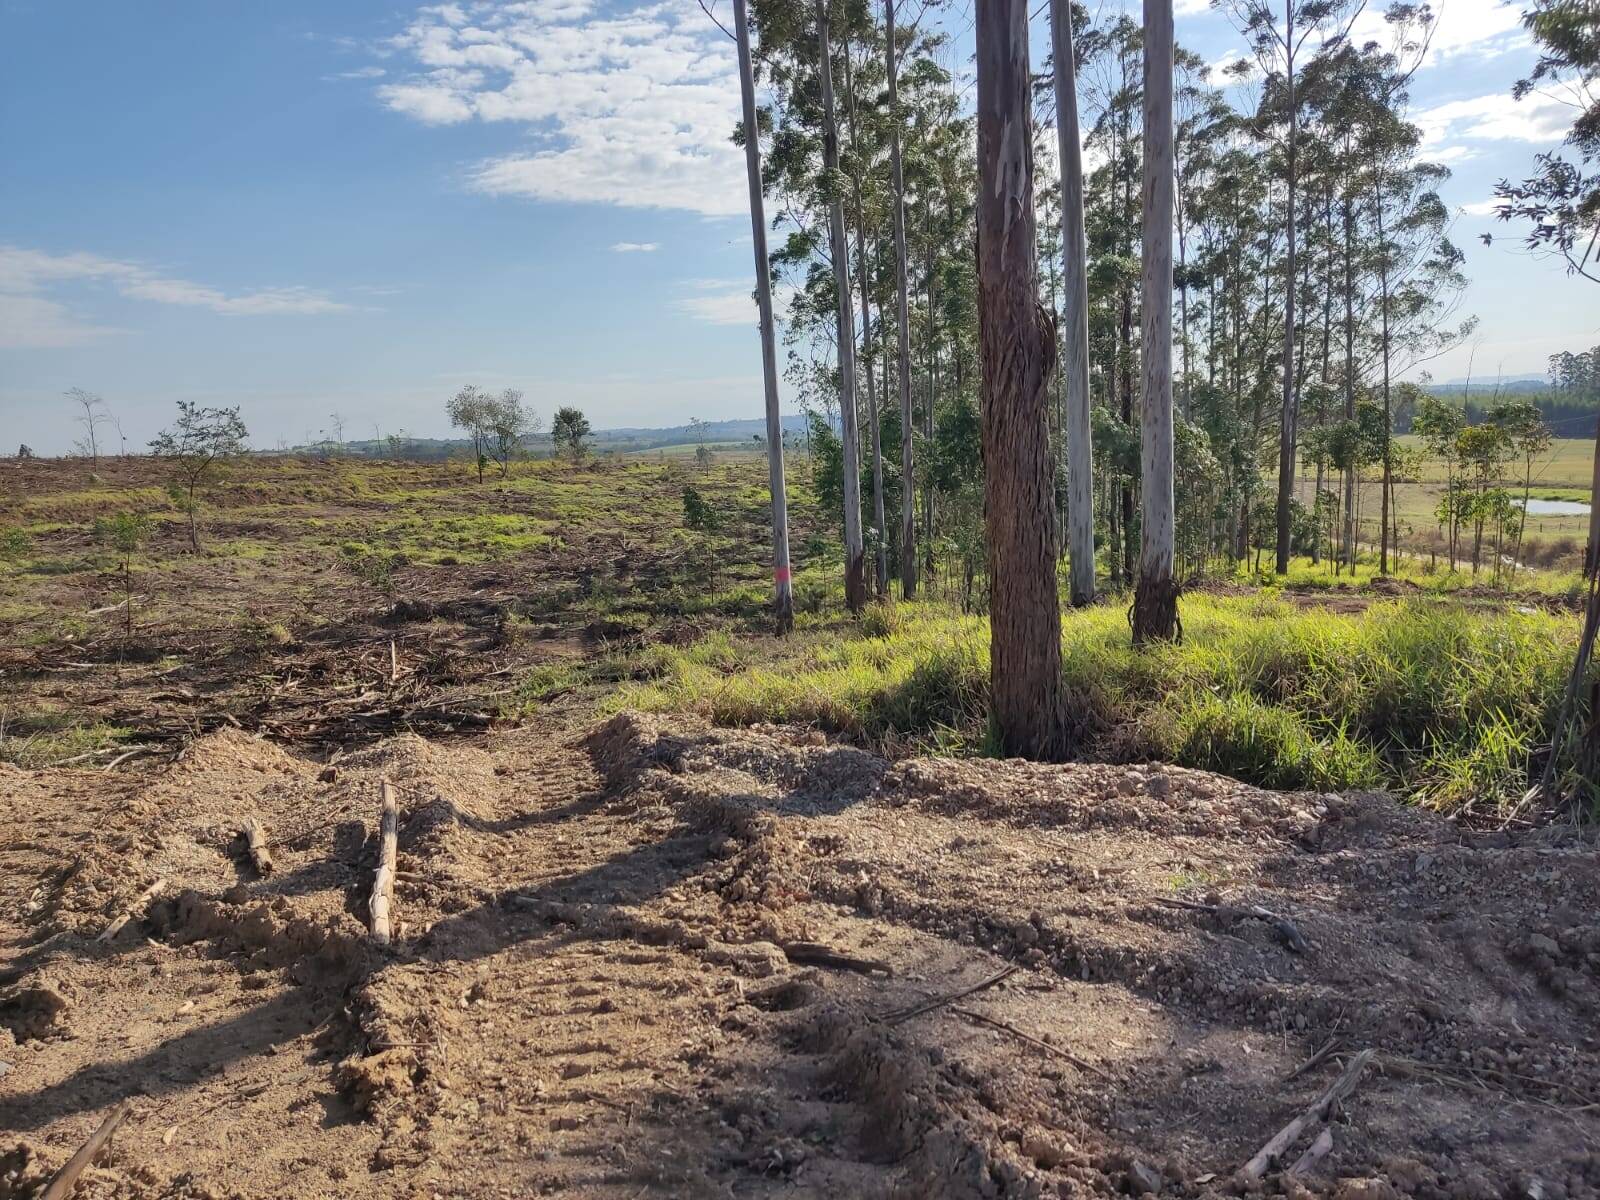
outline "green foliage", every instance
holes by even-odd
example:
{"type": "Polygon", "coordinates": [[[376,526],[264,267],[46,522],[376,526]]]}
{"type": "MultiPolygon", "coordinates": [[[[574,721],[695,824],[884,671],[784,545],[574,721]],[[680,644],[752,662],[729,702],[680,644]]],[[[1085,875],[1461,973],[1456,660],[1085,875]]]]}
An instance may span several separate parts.
{"type": "Polygon", "coordinates": [[[116,551],[119,556],[126,559],[135,554],[149,537],[152,527],[152,520],[147,514],[123,511],[97,519],[94,524],[94,535],[96,540],[116,551]]]}
{"type": "Polygon", "coordinates": [[[551,433],[552,440],[558,451],[563,450],[576,461],[581,459],[587,451],[587,443],[592,431],[588,418],[578,408],[566,406],[557,410],[552,422],[551,433]]]}
{"type": "Polygon", "coordinates": [[[17,562],[26,556],[31,545],[31,539],[24,529],[13,527],[0,528],[0,562],[17,562]]]}
{"type": "Polygon", "coordinates": [[[860,625],[863,635],[872,638],[890,638],[901,628],[900,612],[896,606],[888,602],[880,601],[867,606],[860,616],[860,625]]]}
{"type": "MultiPolygon", "coordinates": [[[[1121,608],[1097,607],[1068,615],[1063,628],[1063,666],[1082,756],[1150,758],[1221,771],[1259,785],[1278,788],[1351,789],[1385,786],[1411,792],[1440,807],[1501,803],[1521,795],[1529,756],[1546,734],[1576,635],[1574,620],[1534,611],[1487,612],[1433,599],[1379,604],[1360,614],[1337,613],[1260,598],[1192,595],[1183,600],[1184,642],[1133,651],[1121,608]]],[[[790,656],[729,675],[678,655],[659,665],[650,683],[625,689],[616,706],[701,709],[723,723],[789,721],[814,724],[864,740],[976,749],[983,747],[988,684],[987,631],[985,622],[925,602],[900,611],[894,629],[863,628],[853,637],[831,628],[800,640],[790,656]]]]}
{"type": "Polygon", "coordinates": [[[697,489],[690,485],[685,485],[682,490],[682,498],[685,527],[692,530],[708,532],[719,528],[720,520],[718,513],[704,498],[697,489]]]}

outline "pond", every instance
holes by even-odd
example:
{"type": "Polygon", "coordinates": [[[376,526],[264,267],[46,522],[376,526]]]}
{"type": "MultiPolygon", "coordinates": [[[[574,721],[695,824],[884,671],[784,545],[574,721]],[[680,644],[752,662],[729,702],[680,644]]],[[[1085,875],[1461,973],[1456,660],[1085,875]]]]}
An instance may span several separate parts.
{"type": "Polygon", "coordinates": [[[1527,501],[1526,510],[1530,516],[1584,516],[1590,513],[1590,504],[1574,501],[1531,498],[1527,501]]]}

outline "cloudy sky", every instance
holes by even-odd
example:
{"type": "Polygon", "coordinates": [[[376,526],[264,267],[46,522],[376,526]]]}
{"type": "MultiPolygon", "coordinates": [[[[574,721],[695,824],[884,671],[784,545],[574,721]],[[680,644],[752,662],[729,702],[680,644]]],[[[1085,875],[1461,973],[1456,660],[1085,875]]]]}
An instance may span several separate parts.
{"type": "MultiPolygon", "coordinates": [[[[78,386],[103,394],[136,445],[164,424],[177,398],[242,405],[257,447],[316,438],[341,413],[348,435],[444,433],[443,400],[462,383],[521,388],[544,411],[575,402],[602,428],[761,414],[742,157],[728,140],[738,106],[732,47],[691,0],[545,0],[396,7],[395,0],[276,0],[271,4],[0,1],[0,439],[63,452],[75,436],[61,392],[78,386]]],[[[1456,171],[1446,193],[1474,282],[1466,307],[1483,319],[1474,372],[1539,373],[1548,353],[1600,342],[1600,293],[1551,264],[1515,253],[1513,236],[1484,249],[1492,184],[1559,140],[1571,111],[1546,96],[1513,103],[1509,86],[1533,61],[1513,2],[1443,0],[1441,27],[1413,93],[1430,154],[1456,171]]],[[[1178,0],[1179,40],[1219,66],[1242,50],[1241,38],[1201,0],[1178,0]]],[[[968,71],[972,0],[952,0],[941,19],[953,35],[951,67],[968,71]]],[[[1465,350],[1433,365],[1440,379],[1466,373],[1465,350]]],[[[1040,17],[1033,46],[1041,58],[1049,41],[1040,17]]]]}

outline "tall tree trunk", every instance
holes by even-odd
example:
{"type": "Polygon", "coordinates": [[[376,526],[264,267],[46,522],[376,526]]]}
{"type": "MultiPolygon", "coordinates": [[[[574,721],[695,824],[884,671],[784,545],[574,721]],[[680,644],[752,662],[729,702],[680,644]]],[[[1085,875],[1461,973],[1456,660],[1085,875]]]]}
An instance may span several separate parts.
{"type": "Polygon", "coordinates": [[[1141,526],[1140,566],[1133,607],[1132,630],[1134,644],[1177,637],[1177,588],[1174,575],[1175,548],[1172,347],[1174,161],[1173,144],[1173,76],[1174,41],[1172,0],[1144,0],[1144,84],[1142,301],[1141,526]]]}
{"type": "Polygon", "coordinates": [[[1595,500],[1600,497],[1600,422],[1597,423],[1595,456],[1592,471],[1591,510],[1585,556],[1584,571],[1585,578],[1593,578],[1600,569],[1600,503],[1595,500]]]}
{"type": "MultiPolygon", "coordinates": [[[[830,248],[836,289],[837,345],[843,452],[843,483],[846,605],[853,613],[861,610],[867,601],[860,501],[859,442],[854,372],[855,343],[848,256],[842,198],[835,196],[829,207],[830,248]]],[[[818,0],[817,13],[823,116],[824,167],[830,177],[836,177],[840,167],[829,32],[828,0],[818,0]]]]}
{"type": "Polygon", "coordinates": [[[912,408],[910,364],[910,327],[908,307],[908,272],[904,183],[901,144],[901,117],[898,106],[895,19],[894,0],[884,0],[886,31],[886,55],[893,199],[893,221],[896,265],[897,349],[900,402],[902,463],[900,571],[904,599],[912,599],[916,593],[918,566],[916,556],[916,518],[914,500],[914,426],[912,408]]]}
{"type": "Polygon", "coordinates": [[[862,187],[862,175],[866,165],[861,161],[856,120],[857,106],[850,46],[847,38],[845,49],[846,86],[851,147],[857,156],[856,170],[851,176],[857,235],[857,273],[861,310],[861,345],[869,412],[874,524],[876,532],[874,585],[877,598],[886,598],[888,589],[887,546],[880,430],[875,385],[869,298],[869,269],[867,232],[862,187]]]}
{"type": "Polygon", "coordinates": [[[1286,22],[1285,53],[1287,102],[1289,113],[1289,127],[1287,145],[1286,262],[1285,319],[1284,326],[1278,484],[1276,519],[1276,549],[1275,572],[1280,575],[1287,573],[1292,531],[1291,509],[1294,486],[1298,395],[1294,383],[1296,272],[1296,218],[1298,114],[1295,93],[1294,54],[1294,21],[1296,0],[1285,0],[1286,22]]]}
{"type": "Polygon", "coordinates": [[[1037,299],[1027,0],[986,0],[976,8],[978,186],[977,190],[979,331],[982,350],[982,442],[985,466],[984,495],[990,581],[992,730],[1002,753],[1059,759],[1065,751],[1060,612],[1054,558],[1053,464],[1048,442],[1048,392],[1055,348],[1037,299]]]}
{"type": "Polygon", "coordinates": [[[1089,371],[1087,268],[1083,174],[1075,76],[1075,61],[1070,0],[1050,0],[1059,158],[1061,165],[1061,205],[1063,264],[1063,359],[1060,367],[1066,383],[1064,433],[1067,460],[1069,583],[1071,604],[1079,607],[1093,602],[1095,588],[1094,519],[1089,371]]]}
{"type": "Polygon", "coordinates": [[[785,634],[793,628],[793,606],[786,494],[773,315],[757,119],[746,0],[732,0],[742,98],[742,111],[762,354],[772,520],[774,612],[778,634],[785,634]]]}
{"type": "Polygon", "coordinates": [[[1377,231],[1379,242],[1381,346],[1384,421],[1382,453],[1382,489],[1380,523],[1380,574],[1387,575],[1389,570],[1391,492],[1392,482],[1392,422],[1390,351],[1388,250],[1385,241],[1381,171],[1376,186],[1377,231]]]}
{"type": "MultiPolygon", "coordinates": [[[[1120,365],[1121,387],[1121,416],[1124,423],[1132,428],[1136,407],[1133,366],[1134,356],[1132,341],[1133,301],[1132,288],[1124,288],[1121,304],[1121,317],[1123,356],[1120,365]]],[[[1121,516],[1121,551],[1123,576],[1131,585],[1135,576],[1134,523],[1135,490],[1133,480],[1124,477],[1119,480],[1119,489],[1121,516]]]]}
{"type": "MultiPolygon", "coordinates": [[[[1354,218],[1351,198],[1347,193],[1343,198],[1344,264],[1344,420],[1352,425],[1356,418],[1354,331],[1354,304],[1355,300],[1353,265],[1354,243],[1354,218]]],[[[1356,478],[1359,471],[1359,461],[1351,461],[1345,470],[1344,509],[1344,559],[1349,569],[1354,573],[1356,554],[1356,478]]]]}
{"type": "MultiPolygon", "coordinates": [[[[927,240],[925,257],[927,318],[927,376],[926,401],[923,416],[923,431],[925,453],[932,454],[933,448],[935,409],[938,378],[938,328],[936,304],[937,294],[935,267],[935,231],[932,219],[931,198],[924,195],[924,224],[927,240]]],[[[922,489],[923,545],[923,570],[932,585],[934,578],[934,548],[933,544],[934,496],[931,483],[926,483],[922,489]]]]}

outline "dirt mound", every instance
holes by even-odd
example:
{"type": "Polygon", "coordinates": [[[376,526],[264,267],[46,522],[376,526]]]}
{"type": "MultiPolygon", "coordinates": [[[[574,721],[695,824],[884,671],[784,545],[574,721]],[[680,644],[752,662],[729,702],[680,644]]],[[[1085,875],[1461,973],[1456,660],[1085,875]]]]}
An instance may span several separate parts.
{"type": "Polygon", "coordinates": [[[1599,862],[1593,837],[1560,831],[1476,835],[1384,797],[1268,793],[1202,772],[1162,768],[882,758],[789,729],[719,731],[695,722],[622,713],[578,742],[533,728],[466,745],[403,737],[317,763],[231,730],[198,741],[175,767],[124,779],[80,771],[6,773],[17,812],[0,855],[0,1129],[0,1196],[31,1196],[116,1102],[133,1097],[134,1112],[81,1194],[108,1196],[440,1195],[1002,1197],[1247,1194],[1450,1199],[1600,1196],[1599,862]],[[377,948],[365,930],[382,778],[401,795],[395,943],[377,948]],[[276,870],[259,879],[237,836],[246,816],[266,826],[276,870]],[[1250,1180],[1239,1171],[1291,1118],[1314,1115],[1250,1180]],[[1326,1121],[1314,1105],[1347,1066],[1367,1067],[1326,1121]]]}

